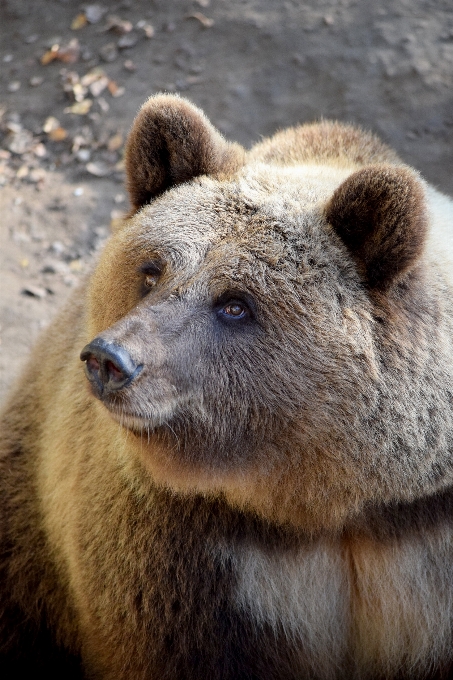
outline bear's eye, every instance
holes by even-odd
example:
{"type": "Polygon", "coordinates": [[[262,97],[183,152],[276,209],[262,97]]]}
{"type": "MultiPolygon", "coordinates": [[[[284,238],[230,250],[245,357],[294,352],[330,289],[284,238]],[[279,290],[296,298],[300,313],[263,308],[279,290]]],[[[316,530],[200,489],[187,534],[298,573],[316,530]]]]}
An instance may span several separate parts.
{"type": "Polygon", "coordinates": [[[217,314],[221,319],[235,321],[245,320],[252,317],[252,313],[250,305],[243,300],[234,298],[219,300],[217,307],[217,314]]]}
{"type": "Polygon", "coordinates": [[[147,274],[144,279],[144,283],[145,287],[150,288],[154,287],[156,284],[158,280],[158,274],[147,274]]]}
{"type": "Polygon", "coordinates": [[[240,303],[236,302],[232,302],[222,308],[222,311],[225,315],[236,318],[242,318],[246,313],[246,309],[244,305],[240,303]]]}
{"type": "Polygon", "coordinates": [[[163,263],[159,260],[153,260],[146,263],[140,266],[140,271],[143,276],[142,282],[144,293],[155,287],[158,282],[163,270],[163,263]]]}

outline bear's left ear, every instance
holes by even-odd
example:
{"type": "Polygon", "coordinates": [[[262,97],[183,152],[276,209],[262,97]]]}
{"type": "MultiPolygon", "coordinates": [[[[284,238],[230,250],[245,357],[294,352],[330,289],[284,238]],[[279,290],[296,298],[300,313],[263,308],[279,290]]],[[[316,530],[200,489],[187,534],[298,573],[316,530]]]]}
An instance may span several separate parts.
{"type": "Polygon", "coordinates": [[[385,291],[414,266],[423,251],[427,232],[428,222],[423,187],[415,172],[403,167],[387,165],[367,166],[352,174],[335,191],[326,208],[326,218],[354,257],[363,276],[371,288],[385,291]]]}
{"type": "Polygon", "coordinates": [[[147,100],[139,112],[134,122],[126,144],[125,157],[127,184],[133,210],[132,214],[165,190],[200,175],[231,175],[244,164],[244,151],[240,145],[226,142],[219,132],[208,121],[203,112],[188,101],[175,95],[157,95],[147,100]]]}

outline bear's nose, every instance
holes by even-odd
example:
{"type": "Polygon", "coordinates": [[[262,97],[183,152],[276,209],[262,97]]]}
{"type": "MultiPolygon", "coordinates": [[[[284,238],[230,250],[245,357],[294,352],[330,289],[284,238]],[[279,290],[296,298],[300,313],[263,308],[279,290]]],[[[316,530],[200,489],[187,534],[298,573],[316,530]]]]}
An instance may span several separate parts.
{"type": "Polygon", "coordinates": [[[142,369],[143,365],[136,365],[128,353],[123,347],[107,341],[101,338],[95,338],[93,341],[84,347],[80,355],[80,359],[85,362],[85,372],[87,377],[94,389],[96,396],[101,397],[109,393],[120,390],[132,381],[142,369]]]}

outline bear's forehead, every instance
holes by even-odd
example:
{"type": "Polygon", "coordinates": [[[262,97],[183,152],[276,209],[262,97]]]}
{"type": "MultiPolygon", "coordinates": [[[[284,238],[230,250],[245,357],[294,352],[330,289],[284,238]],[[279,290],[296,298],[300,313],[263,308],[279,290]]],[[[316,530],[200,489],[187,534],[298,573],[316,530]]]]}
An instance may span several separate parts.
{"type": "Polygon", "coordinates": [[[205,177],[198,178],[188,183],[172,189],[143,209],[135,219],[135,236],[143,246],[156,249],[171,259],[202,262],[208,254],[219,259],[255,258],[273,266],[298,256],[301,251],[316,249],[323,245],[327,232],[322,212],[326,201],[347,173],[344,169],[332,174],[332,167],[328,172],[321,166],[299,166],[292,168],[279,168],[260,165],[246,171],[234,181],[224,182],[205,177]]]}

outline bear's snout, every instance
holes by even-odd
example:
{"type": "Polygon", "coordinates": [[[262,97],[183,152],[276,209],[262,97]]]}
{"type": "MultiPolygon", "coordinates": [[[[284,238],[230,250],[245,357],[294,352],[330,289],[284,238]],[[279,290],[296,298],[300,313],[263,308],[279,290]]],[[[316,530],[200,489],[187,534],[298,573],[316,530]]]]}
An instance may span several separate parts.
{"type": "Polygon", "coordinates": [[[127,351],[122,347],[99,337],[84,347],[80,355],[80,359],[85,362],[85,373],[92,386],[95,396],[100,398],[125,387],[139,374],[144,365],[136,365],[127,351]]]}

